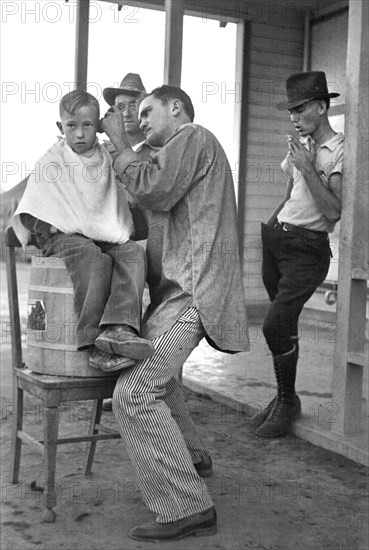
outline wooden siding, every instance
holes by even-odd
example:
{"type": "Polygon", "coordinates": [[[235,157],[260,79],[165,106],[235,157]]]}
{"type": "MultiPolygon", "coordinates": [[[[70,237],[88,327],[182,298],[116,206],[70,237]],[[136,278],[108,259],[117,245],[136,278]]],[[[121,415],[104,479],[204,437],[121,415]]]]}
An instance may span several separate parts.
{"type": "Polygon", "coordinates": [[[287,152],[285,135],[291,131],[288,113],[277,111],[276,104],[284,98],[285,82],[290,74],[302,70],[304,29],[303,28],[303,14],[294,17],[284,18],[282,14],[279,19],[275,15],[272,22],[252,22],[250,26],[249,79],[245,84],[248,91],[245,99],[248,103],[247,127],[243,130],[247,135],[244,165],[239,176],[239,186],[244,186],[245,194],[244,230],[243,239],[243,264],[244,282],[247,301],[252,304],[261,304],[268,299],[261,277],[261,254],[260,223],[266,220],[283,198],[285,190],[285,182],[279,165],[287,152]]]}

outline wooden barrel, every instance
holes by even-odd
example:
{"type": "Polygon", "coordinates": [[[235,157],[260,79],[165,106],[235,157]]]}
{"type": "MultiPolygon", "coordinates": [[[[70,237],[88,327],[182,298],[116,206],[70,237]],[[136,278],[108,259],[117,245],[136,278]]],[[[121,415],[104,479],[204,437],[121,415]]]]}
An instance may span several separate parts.
{"type": "Polygon", "coordinates": [[[33,257],[32,262],[28,295],[27,327],[26,331],[27,339],[27,365],[33,371],[50,375],[84,377],[104,377],[113,375],[88,366],[88,351],[77,351],[76,342],[77,317],[74,308],[74,291],[72,282],[63,260],[56,257],[33,257]]]}

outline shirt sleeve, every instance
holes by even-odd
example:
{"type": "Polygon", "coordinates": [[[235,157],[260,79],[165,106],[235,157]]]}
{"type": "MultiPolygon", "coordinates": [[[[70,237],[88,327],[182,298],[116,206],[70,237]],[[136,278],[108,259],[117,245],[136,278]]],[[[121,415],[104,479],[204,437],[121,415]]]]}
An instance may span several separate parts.
{"type": "Polygon", "coordinates": [[[334,159],[333,157],[332,162],[330,165],[327,170],[328,174],[328,177],[334,173],[343,173],[343,164],[344,146],[344,142],[342,141],[337,148],[335,152],[334,159]]]}
{"type": "Polygon", "coordinates": [[[126,189],[134,196],[140,205],[151,210],[168,211],[194,186],[204,179],[214,167],[216,157],[209,152],[210,148],[205,146],[204,137],[201,132],[191,125],[180,128],[166,143],[161,150],[154,155],[152,159],[146,162],[139,162],[134,154],[127,150],[118,155],[114,162],[114,167],[126,189]]]}

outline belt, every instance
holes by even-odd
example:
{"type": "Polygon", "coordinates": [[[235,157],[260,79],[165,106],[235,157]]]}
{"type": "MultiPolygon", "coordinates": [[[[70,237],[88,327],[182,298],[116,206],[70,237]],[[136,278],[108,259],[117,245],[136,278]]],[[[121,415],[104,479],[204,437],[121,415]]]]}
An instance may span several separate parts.
{"type": "Polygon", "coordinates": [[[297,234],[301,236],[314,239],[321,238],[328,239],[328,233],[323,231],[310,230],[302,227],[293,225],[285,222],[281,223],[277,221],[273,227],[277,229],[282,229],[285,231],[297,234]]]}

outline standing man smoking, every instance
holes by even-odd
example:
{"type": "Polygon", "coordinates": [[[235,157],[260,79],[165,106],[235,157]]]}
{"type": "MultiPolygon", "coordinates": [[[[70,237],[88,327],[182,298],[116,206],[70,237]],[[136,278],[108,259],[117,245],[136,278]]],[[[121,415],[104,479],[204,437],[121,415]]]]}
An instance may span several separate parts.
{"type": "Polygon", "coordinates": [[[330,98],[337,97],[339,93],[329,93],[325,73],[314,71],[294,74],[287,79],[287,100],[276,105],[279,110],[288,109],[295,131],[300,135],[300,140],[292,135],[288,136],[288,153],[281,166],[287,181],[286,197],[262,227],[263,258],[262,275],[271,303],[263,325],[263,332],[272,355],[277,384],[277,394],[267,407],[251,420],[257,435],[263,437],[275,437],[284,434],[293,421],[301,415],[301,402],[295,391],[296,370],[299,354],[298,331],[298,320],[304,305],[327,276],[331,255],[328,234],[334,230],[335,224],[340,219],[341,203],[344,135],[336,132],[331,127],[328,117],[330,98]]]}

